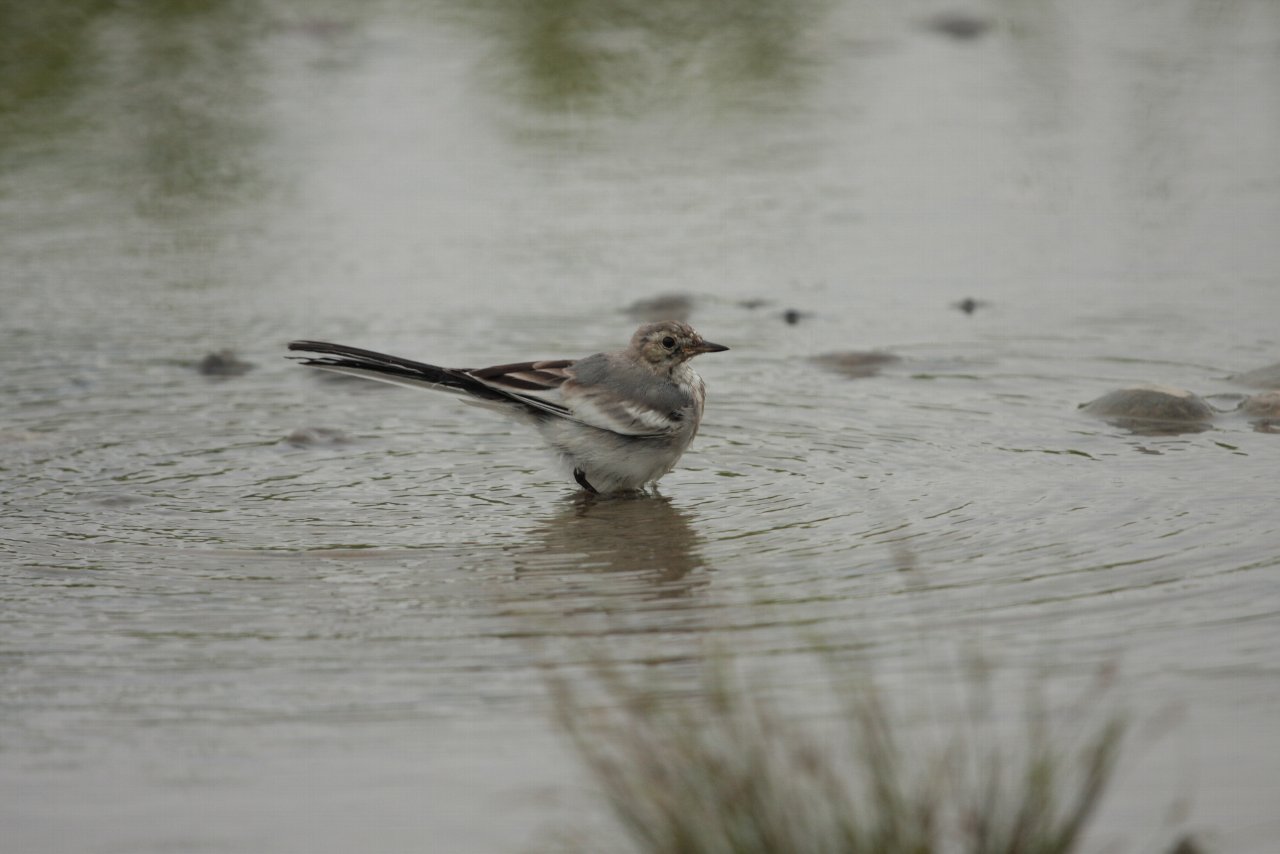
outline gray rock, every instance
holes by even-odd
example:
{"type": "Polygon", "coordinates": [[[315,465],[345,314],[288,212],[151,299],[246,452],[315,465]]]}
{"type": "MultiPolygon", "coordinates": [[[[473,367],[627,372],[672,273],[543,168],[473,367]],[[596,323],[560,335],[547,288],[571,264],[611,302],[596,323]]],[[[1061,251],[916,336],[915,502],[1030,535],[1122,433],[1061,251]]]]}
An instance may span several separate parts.
{"type": "Polygon", "coordinates": [[[243,375],[255,366],[251,363],[240,360],[231,349],[223,349],[208,354],[198,363],[197,368],[201,374],[208,376],[226,377],[243,375]]]}
{"type": "Polygon", "coordinates": [[[1123,428],[1146,434],[1167,434],[1198,431],[1207,429],[1216,412],[1208,403],[1196,394],[1181,388],[1152,385],[1133,387],[1115,390],[1081,406],[1084,411],[1123,428]]]}

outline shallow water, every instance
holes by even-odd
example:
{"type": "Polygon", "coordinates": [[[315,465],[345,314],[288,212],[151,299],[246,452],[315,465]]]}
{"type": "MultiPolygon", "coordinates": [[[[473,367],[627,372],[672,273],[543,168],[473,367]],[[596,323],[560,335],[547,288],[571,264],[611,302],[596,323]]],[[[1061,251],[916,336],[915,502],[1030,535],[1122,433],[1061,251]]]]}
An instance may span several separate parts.
{"type": "Polygon", "coordinates": [[[1097,830],[1097,842],[1146,851],[1188,829],[1239,853],[1272,851],[1280,776],[1278,436],[1229,411],[1251,391],[1226,377],[1280,360],[1280,6],[1260,1],[1117,12],[1098,2],[975,6],[991,29],[966,41],[927,26],[932,7],[887,12],[866,4],[718,5],[702,19],[678,4],[607,4],[563,22],[555,4],[213,4],[32,18],[59,37],[6,70],[0,145],[0,469],[2,473],[0,824],[13,851],[517,851],[600,813],[548,715],[541,664],[582,665],[598,650],[681,678],[713,648],[727,647],[773,674],[773,690],[804,711],[823,677],[802,664],[805,639],[817,635],[855,655],[906,708],[945,707],[974,649],[1007,680],[1071,688],[1111,664],[1136,734],[1097,830]],[[321,338],[467,366],[620,347],[635,324],[627,305],[670,292],[692,296],[691,322],[733,350],[697,360],[711,391],[701,435],[655,498],[583,502],[518,427],[439,395],[333,379],[281,359],[289,338],[321,338]],[[1205,431],[1146,436],[1089,417],[1077,405],[1139,382],[1186,387],[1225,412],[1205,431]],[[854,379],[813,357],[868,350],[899,356],[854,379]],[[201,374],[200,359],[226,347],[255,367],[238,377],[201,374]]]}

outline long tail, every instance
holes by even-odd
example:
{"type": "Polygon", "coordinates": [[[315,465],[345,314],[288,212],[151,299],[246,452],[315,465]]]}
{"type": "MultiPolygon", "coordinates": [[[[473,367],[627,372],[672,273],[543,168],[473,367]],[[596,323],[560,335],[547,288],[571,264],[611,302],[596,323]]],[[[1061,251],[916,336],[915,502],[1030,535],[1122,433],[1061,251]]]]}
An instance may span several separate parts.
{"type": "Polygon", "coordinates": [[[319,341],[301,340],[288,343],[288,350],[320,354],[312,357],[293,357],[302,364],[328,370],[406,386],[431,388],[461,393],[486,401],[513,403],[511,396],[491,388],[462,370],[447,368],[353,347],[319,341]]]}

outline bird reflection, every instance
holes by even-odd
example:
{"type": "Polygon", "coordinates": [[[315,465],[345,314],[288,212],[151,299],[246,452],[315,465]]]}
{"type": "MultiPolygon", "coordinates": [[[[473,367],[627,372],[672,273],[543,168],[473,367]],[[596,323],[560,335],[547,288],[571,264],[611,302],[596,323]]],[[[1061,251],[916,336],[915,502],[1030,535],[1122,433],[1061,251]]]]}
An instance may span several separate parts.
{"type": "Polygon", "coordinates": [[[673,506],[668,498],[656,495],[604,497],[581,494],[537,528],[515,557],[517,575],[578,573],[629,574],[645,581],[645,589],[660,597],[683,596],[706,583],[706,578],[694,571],[705,565],[699,551],[700,539],[691,526],[689,515],[673,506]]]}

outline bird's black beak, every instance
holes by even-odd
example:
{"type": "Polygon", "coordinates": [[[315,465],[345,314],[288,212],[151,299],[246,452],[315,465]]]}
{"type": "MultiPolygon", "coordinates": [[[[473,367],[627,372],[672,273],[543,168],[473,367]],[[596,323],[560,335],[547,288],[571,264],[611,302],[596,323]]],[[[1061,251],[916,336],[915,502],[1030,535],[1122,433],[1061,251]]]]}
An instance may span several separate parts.
{"type": "Polygon", "coordinates": [[[694,354],[699,354],[703,353],[728,351],[730,348],[726,346],[706,341],[700,341],[689,348],[694,354]]]}

